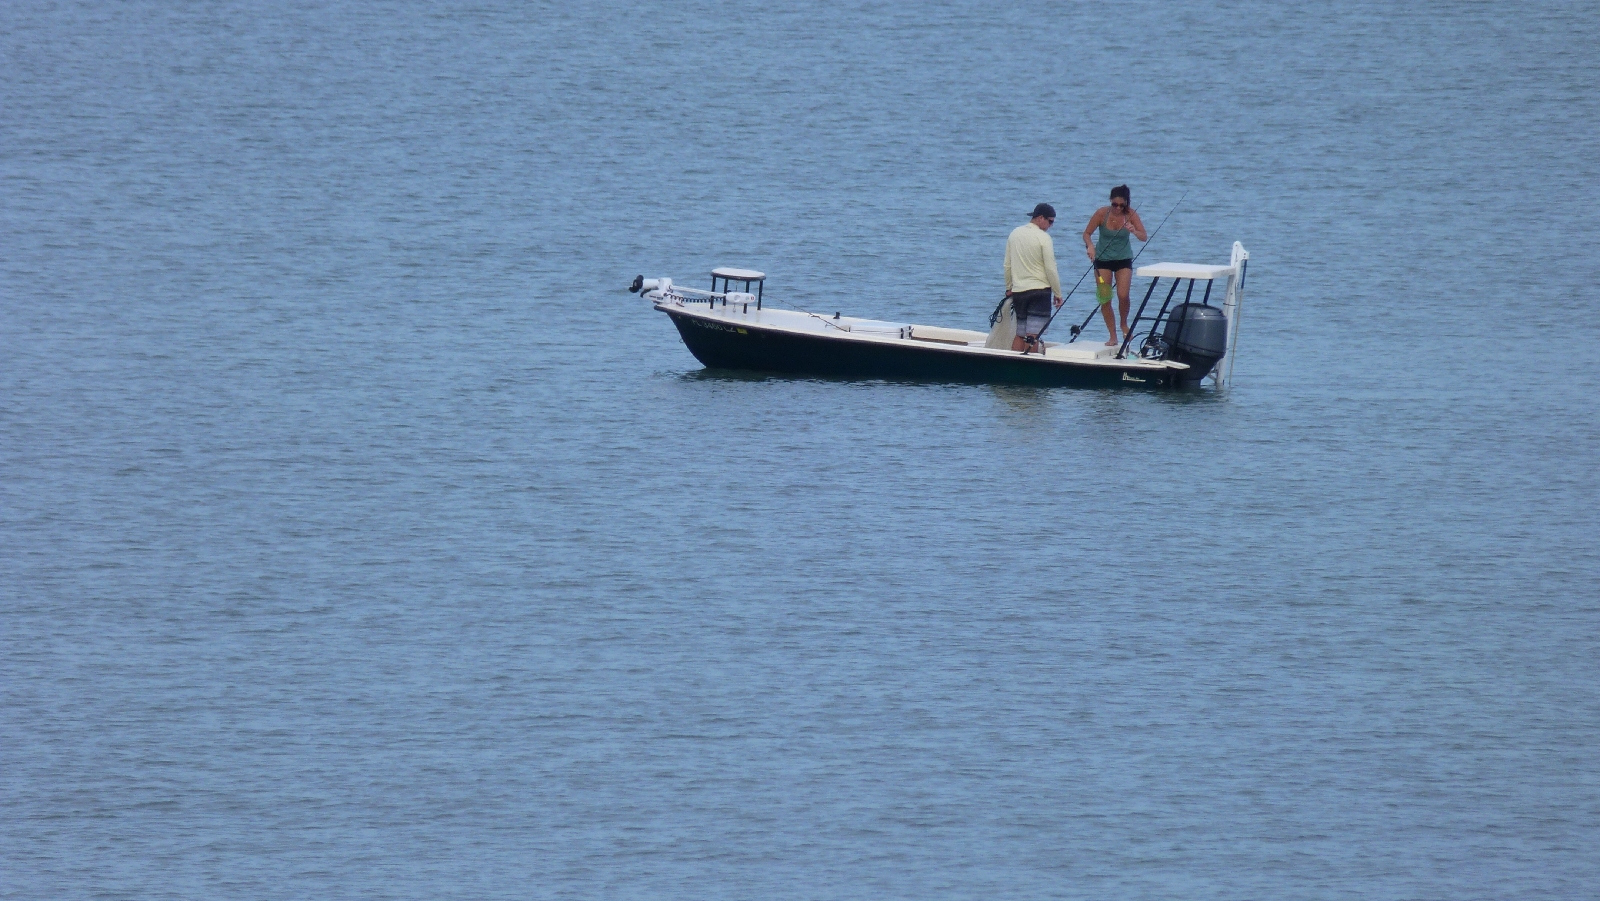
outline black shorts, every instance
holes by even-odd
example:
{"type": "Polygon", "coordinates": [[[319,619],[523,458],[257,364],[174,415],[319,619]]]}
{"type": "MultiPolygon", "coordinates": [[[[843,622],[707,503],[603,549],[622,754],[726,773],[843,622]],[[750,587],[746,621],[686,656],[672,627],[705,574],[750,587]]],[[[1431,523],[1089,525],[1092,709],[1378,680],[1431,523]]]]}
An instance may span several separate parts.
{"type": "Polygon", "coordinates": [[[1018,335],[1038,335],[1050,317],[1053,294],[1051,287],[1027,291],[1017,292],[1012,295],[1012,303],[1018,335]]]}
{"type": "Polygon", "coordinates": [[[1094,269],[1107,270],[1114,272],[1124,269],[1132,269],[1132,259],[1124,259],[1122,260],[1096,260],[1094,264],[1094,269]]]}
{"type": "Polygon", "coordinates": [[[1053,293],[1051,288],[1044,288],[1027,291],[1016,292],[1012,295],[1013,309],[1020,315],[1025,311],[1030,314],[1049,315],[1053,293]]]}

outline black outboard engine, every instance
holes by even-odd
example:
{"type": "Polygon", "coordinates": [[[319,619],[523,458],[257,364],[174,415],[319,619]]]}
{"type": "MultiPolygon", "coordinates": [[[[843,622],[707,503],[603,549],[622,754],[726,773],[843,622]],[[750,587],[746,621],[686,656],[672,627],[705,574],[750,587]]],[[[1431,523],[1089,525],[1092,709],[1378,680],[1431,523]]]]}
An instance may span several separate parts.
{"type": "Polygon", "coordinates": [[[1190,368],[1182,372],[1180,378],[1185,381],[1199,381],[1207,375],[1227,351],[1227,319],[1220,309],[1205,304],[1183,303],[1174,308],[1166,322],[1161,341],[1165,345],[1166,359],[1188,364],[1190,368]]]}

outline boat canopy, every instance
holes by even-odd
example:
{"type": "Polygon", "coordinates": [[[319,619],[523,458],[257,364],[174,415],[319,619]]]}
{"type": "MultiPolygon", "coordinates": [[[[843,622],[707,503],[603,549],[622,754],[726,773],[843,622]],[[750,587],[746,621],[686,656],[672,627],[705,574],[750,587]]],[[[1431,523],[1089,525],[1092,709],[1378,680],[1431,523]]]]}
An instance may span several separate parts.
{"type": "Polygon", "coordinates": [[[1204,280],[1209,281],[1234,275],[1237,267],[1232,265],[1221,266],[1162,262],[1153,265],[1139,267],[1136,274],[1141,277],[1204,280]]]}

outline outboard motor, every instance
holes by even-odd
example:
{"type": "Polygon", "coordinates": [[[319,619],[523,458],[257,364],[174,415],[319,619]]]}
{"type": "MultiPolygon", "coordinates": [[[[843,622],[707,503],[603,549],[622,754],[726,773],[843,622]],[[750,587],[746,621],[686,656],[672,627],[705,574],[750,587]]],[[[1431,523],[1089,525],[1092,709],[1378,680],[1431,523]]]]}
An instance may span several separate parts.
{"type": "Polygon", "coordinates": [[[1199,381],[1206,376],[1227,351],[1227,319],[1220,309],[1205,304],[1183,303],[1174,308],[1166,322],[1161,341],[1165,345],[1166,359],[1187,364],[1191,367],[1180,376],[1185,381],[1199,381]]]}

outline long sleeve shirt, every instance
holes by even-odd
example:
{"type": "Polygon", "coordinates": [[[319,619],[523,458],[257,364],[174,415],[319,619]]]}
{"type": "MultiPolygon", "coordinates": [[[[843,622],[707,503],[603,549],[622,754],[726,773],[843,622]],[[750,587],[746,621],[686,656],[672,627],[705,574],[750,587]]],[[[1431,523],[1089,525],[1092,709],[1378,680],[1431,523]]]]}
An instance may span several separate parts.
{"type": "Polygon", "coordinates": [[[1021,292],[1049,287],[1055,296],[1061,296],[1062,290],[1053,251],[1053,242],[1049,235],[1030,221],[1012,231],[1007,241],[1004,266],[1006,291],[1021,292]]]}

